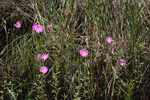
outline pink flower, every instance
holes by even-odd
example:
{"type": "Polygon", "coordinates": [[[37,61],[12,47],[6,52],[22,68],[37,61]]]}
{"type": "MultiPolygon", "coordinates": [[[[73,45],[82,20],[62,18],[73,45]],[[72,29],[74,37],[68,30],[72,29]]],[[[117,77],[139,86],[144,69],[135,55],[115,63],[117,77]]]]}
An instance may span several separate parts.
{"type": "Polygon", "coordinates": [[[48,69],[46,66],[42,66],[40,69],[40,72],[44,74],[47,73],[48,69]]]}
{"type": "Polygon", "coordinates": [[[36,56],[36,60],[39,60],[41,56],[41,54],[39,54],[36,56]]]}
{"type": "Polygon", "coordinates": [[[48,25],[48,26],[49,31],[52,27],[52,25],[48,25]]]}
{"type": "Polygon", "coordinates": [[[112,38],[113,37],[107,36],[105,40],[106,40],[106,42],[110,44],[112,42],[112,38]]]}
{"type": "Polygon", "coordinates": [[[80,51],[80,55],[84,57],[86,57],[88,54],[88,50],[84,49],[81,49],[80,51]]]}
{"type": "Polygon", "coordinates": [[[32,26],[32,30],[33,29],[38,33],[43,32],[43,26],[41,25],[35,24],[32,26]]]}
{"type": "Polygon", "coordinates": [[[48,54],[44,53],[41,55],[41,59],[45,60],[48,59],[48,54]]]}
{"type": "Polygon", "coordinates": [[[21,23],[18,21],[13,25],[17,28],[21,28],[21,23]]]}
{"type": "Polygon", "coordinates": [[[121,66],[125,66],[126,64],[126,63],[125,59],[121,58],[119,60],[119,65],[121,66]]]}

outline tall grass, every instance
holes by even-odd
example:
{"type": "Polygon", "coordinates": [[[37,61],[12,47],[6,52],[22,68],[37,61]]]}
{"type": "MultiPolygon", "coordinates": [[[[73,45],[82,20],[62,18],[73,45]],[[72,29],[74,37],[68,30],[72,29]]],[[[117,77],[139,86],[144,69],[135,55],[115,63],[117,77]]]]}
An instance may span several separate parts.
{"type": "Polygon", "coordinates": [[[149,40],[150,36],[149,15],[150,9],[147,1],[147,5],[139,6],[140,2],[133,0],[126,2],[122,0],[119,3],[111,0],[84,0],[80,1],[76,0],[65,0],[60,3],[55,0],[46,0],[44,1],[41,0],[37,1],[32,1],[32,5],[36,13],[34,17],[34,22],[44,26],[44,31],[38,35],[34,30],[14,39],[1,51],[1,55],[7,55],[7,57],[0,58],[1,74],[0,88],[1,100],[119,100],[123,99],[128,100],[148,100],[148,96],[150,87],[149,81],[150,71],[149,66],[150,58],[150,53],[149,40]],[[48,53],[49,57],[46,61],[41,60],[37,61],[36,56],[43,53],[48,53]],[[88,57],[82,57],[79,52],[82,48],[86,48],[88,51],[88,57]],[[48,67],[48,72],[44,75],[40,73],[40,67],[44,65],[48,67]],[[119,65],[118,59],[122,58],[126,60],[126,64],[124,67],[119,65]],[[109,45],[105,40],[107,36],[111,36],[113,40],[109,45]],[[52,25],[51,30],[46,26],[52,25]]]}

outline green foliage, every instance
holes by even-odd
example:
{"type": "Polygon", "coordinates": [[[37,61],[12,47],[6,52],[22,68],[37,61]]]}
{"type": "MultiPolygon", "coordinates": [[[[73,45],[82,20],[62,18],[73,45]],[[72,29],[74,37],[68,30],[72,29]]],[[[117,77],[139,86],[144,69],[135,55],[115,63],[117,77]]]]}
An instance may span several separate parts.
{"type": "Polygon", "coordinates": [[[44,26],[44,31],[38,34],[34,30],[15,39],[6,46],[0,53],[0,65],[2,74],[0,74],[2,77],[0,83],[0,95],[1,93],[0,99],[15,100],[99,100],[103,99],[108,100],[119,100],[123,99],[128,100],[137,100],[140,98],[147,99],[145,96],[149,90],[150,86],[146,84],[149,82],[149,54],[150,54],[148,45],[149,41],[149,30],[148,21],[144,8],[148,13],[149,9],[148,6],[139,7],[139,2],[132,0],[129,3],[124,0],[120,0],[120,3],[110,0],[84,0],[77,2],[79,0],[41,0],[37,1],[33,0],[32,3],[33,7],[36,12],[35,22],[44,26]],[[49,58],[45,61],[41,60],[37,61],[35,56],[38,54],[45,53],[45,52],[49,54],[49,58]],[[81,48],[86,48],[89,53],[87,57],[82,57],[79,52],[81,48]],[[40,73],[40,67],[44,65],[50,70],[44,75],[40,73]],[[127,61],[125,66],[120,66],[118,60],[118,59],[123,58],[127,61]],[[105,40],[106,36],[111,36],[113,39],[112,43],[108,44],[105,40]],[[48,29],[47,25],[52,24],[51,29],[48,29]],[[137,94],[140,93],[140,96],[137,94]]]}

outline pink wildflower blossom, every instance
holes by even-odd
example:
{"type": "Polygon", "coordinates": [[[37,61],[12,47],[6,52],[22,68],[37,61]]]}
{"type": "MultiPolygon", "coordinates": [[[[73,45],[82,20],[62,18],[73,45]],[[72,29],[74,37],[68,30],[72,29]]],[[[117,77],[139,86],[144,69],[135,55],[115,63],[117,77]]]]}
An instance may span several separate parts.
{"type": "Polygon", "coordinates": [[[21,23],[18,21],[13,25],[17,28],[21,28],[21,23]]]}
{"type": "Polygon", "coordinates": [[[41,54],[39,54],[36,56],[36,60],[39,60],[41,56],[41,54]]]}
{"type": "Polygon", "coordinates": [[[126,63],[125,59],[121,58],[119,60],[119,65],[121,66],[125,66],[126,64],[126,63]]]}
{"type": "Polygon", "coordinates": [[[42,66],[40,69],[40,72],[44,74],[47,73],[48,69],[46,66],[42,66]]]}
{"type": "Polygon", "coordinates": [[[112,37],[108,36],[106,38],[106,42],[110,44],[112,41],[112,37]]]}
{"type": "Polygon", "coordinates": [[[80,51],[80,55],[84,57],[88,56],[88,50],[84,49],[81,49],[80,51]]]}
{"type": "Polygon", "coordinates": [[[44,53],[41,55],[41,59],[45,60],[48,59],[48,54],[46,53],[44,53]]]}
{"type": "Polygon", "coordinates": [[[49,24],[48,27],[49,31],[52,27],[52,25],[49,24]]]}
{"type": "Polygon", "coordinates": [[[32,30],[33,29],[38,33],[43,32],[43,26],[41,25],[35,24],[32,26],[32,30]]]}

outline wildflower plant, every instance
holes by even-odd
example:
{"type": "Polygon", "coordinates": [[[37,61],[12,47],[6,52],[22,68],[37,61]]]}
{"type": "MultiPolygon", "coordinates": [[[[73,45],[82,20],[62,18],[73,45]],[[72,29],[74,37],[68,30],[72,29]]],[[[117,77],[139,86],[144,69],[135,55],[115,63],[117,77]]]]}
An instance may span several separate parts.
{"type": "Polygon", "coordinates": [[[36,31],[38,33],[39,33],[43,32],[43,28],[44,29],[42,25],[38,24],[34,24],[32,27],[32,29],[36,31]]]}
{"type": "Polygon", "coordinates": [[[120,58],[119,61],[119,65],[124,67],[126,64],[126,60],[124,58],[120,58]]]}
{"type": "Polygon", "coordinates": [[[46,74],[48,70],[49,69],[45,66],[43,66],[40,68],[40,72],[44,74],[46,74]]]}
{"type": "Polygon", "coordinates": [[[47,26],[49,30],[53,27],[52,26],[51,24],[47,24],[49,25],[47,26]]]}
{"type": "Polygon", "coordinates": [[[21,28],[21,24],[18,20],[14,25],[14,27],[19,28],[21,28]]]}
{"type": "Polygon", "coordinates": [[[108,36],[107,36],[105,40],[108,44],[112,43],[112,37],[108,36]]]}
{"type": "Polygon", "coordinates": [[[46,60],[48,59],[48,54],[47,53],[43,53],[41,56],[41,59],[46,60]]]}
{"type": "MultiPolygon", "coordinates": [[[[79,100],[81,99],[94,100],[97,98],[113,99],[113,97],[125,99],[123,97],[129,96],[134,96],[135,100],[139,97],[136,92],[141,93],[141,89],[144,88],[145,89],[140,96],[142,98],[145,99],[143,95],[148,95],[148,87],[147,83],[150,81],[148,79],[149,71],[146,70],[149,68],[148,64],[149,60],[148,51],[149,47],[145,45],[149,43],[147,39],[147,33],[149,29],[147,25],[146,26],[144,21],[146,17],[144,13],[148,9],[142,10],[138,10],[137,4],[132,3],[127,5],[122,2],[121,7],[120,5],[121,10],[115,9],[114,8],[111,0],[102,0],[102,3],[98,1],[93,0],[90,2],[85,2],[89,0],[83,0],[85,5],[78,8],[79,11],[73,11],[72,6],[74,2],[71,2],[66,0],[64,5],[59,10],[54,8],[56,5],[55,0],[46,0],[46,2],[49,2],[49,9],[42,10],[39,6],[41,2],[37,1],[38,3],[35,8],[40,8],[37,15],[41,19],[36,21],[42,22],[46,25],[50,22],[57,26],[53,27],[52,25],[53,30],[48,31],[52,27],[47,25],[45,31],[51,33],[46,37],[38,36],[38,38],[33,37],[36,35],[31,35],[31,38],[26,38],[25,35],[21,41],[14,41],[12,45],[8,45],[12,50],[6,60],[8,66],[7,70],[11,80],[15,83],[14,87],[15,91],[19,93],[20,97],[15,97],[20,100],[22,100],[25,98],[19,98],[27,96],[29,100],[30,99],[37,98],[37,100],[49,100],[52,98],[56,100],[66,100],[65,98],[72,100],[79,100]],[[49,56],[47,52],[35,55],[33,60],[33,55],[35,51],[40,52],[41,48],[43,48],[47,51],[51,53],[51,59],[45,63],[49,56]],[[142,47],[136,48],[139,42],[144,42],[143,48],[145,49],[141,49],[142,47]],[[37,67],[38,72],[45,75],[49,71],[50,73],[44,78],[40,78],[44,76],[35,72],[37,67]],[[78,50],[79,45],[83,47],[88,47],[90,51],[84,48],[78,50]],[[27,84],[31,82],[38,83],[34,86],[27,84]],[[21,88],[22,93],[18,92],[16,88],[21,88]],[[31,90],[30,94],[26,95],[28,91],[23,90],[31,90]],[[107,33],[111,33],[113,37],[107,35],[106,37],[107,33]],[[126,58],[117,59],[122,56],[125,56],[126,58]],[[131,80],[134,80],[134,85],[132,85],[131,80]],[[141,13],[143,13],[145,17],[141,17],[141,13]],[[89,39],[82,38],[83,35],[89,39]],[[23,68],[25,66],[22,72],[19,68],[23,68]],[[11,75],[12,71],[16,75],[11,75]],[[15,64],[12,66],[16,68],[11,68],[12,64],[15,64]],[[122,66],[117,68],[116,65],[122,66]],[[129,60],[130,56],[133,58],[129,60]],[[131,81],[131,85],[127,85],[130,83],[131,81]],[[15,85],[19,83],[19,86],[15,85]],[[24,88],[24,85],[28,85],[24,88]],[[81,16],[81,21],[79,20],[81,16]],[[37,60],[35,64],[35,59],[37,60]],[[127,58],[129,62],[127,63],[127,58]],[[18,74],[16,72],[21,72],[18,74]],[[24,75],[19,75],[21,73],[24,75]],[[43,11],[47,10],[47,12],[43,11]],[[85,59],[85,57],[89,57],[85,59]],[[19,76],[26,76],[22,77],[19,76]]],[[[40,33],[44,30],[43,26],[38,24],[34,24],[29,28],[32,28],[35,32],[40,33]]],[[[14,28],[21,28],[21,23],[15,21],[14,28]]],[[[4,66],[5,69],[5,63],[0,63],[0,66],[4,66]]],[[[0,61],[3,62],[3,57],[0,61]]],[[[5,75],[2,70],[2,75],[5,75]]],[[[2,80],[7,78],[5,76],[2,80]]],[[[127,0],[132,1],[134,0],[127,0]]]]}
{"type": "Polygon", "coordinates": [[[39,60],[41,58],[41,54],[39,54],[36,56],[36,60],[39,60]]]}
{"type": "Polygon", "coordinates": [[[81,49],[80,51],[80,55],[83,57],[87,57],[88,55],[88,50],[84,49],[81,49]]]}

